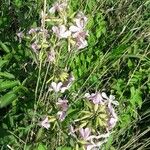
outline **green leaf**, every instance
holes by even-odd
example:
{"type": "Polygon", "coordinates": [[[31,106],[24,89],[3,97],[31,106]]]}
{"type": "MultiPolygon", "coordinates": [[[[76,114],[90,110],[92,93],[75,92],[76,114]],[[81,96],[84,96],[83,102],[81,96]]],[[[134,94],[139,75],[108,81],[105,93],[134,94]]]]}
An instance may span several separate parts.
{"type": "Polygon", "coordinates": [[[0,69],[9,61],[7,60],[1,60],[0,58],[0,69]]]}
{"type": "Polygon", "coordinates": [[[72,150],[72,148],[70,147],[59,147],[55,150],[72,150]]]}
{"type": "Polygon", "coordinates": [[[20,84],[20,82],[18,81],[3,81],[0,85],[0,91],[2,91],[16,86],[20,84]]]}
{"type": "Polygon", "coordinates": [[[140,107],[141,108],[142,103],[142,99],[141,94],[142,94],[140,90],[141,89],[135,89],[135,87],[131,87],[130,90],[131,94],[130,98],[130,102],[134,108],[137,104],[139,108],[140,107]]]}
{"type": "Polygon", "coordinates": [[[41,143],[38,145],[38,146],[37,150],[47,150],[46,146],[41,143]]]}
{"type": "Polygon", "coordinates": [[[0,97],[0,108],[6,107],[6,106],[10,104],[15,100],[17,99],[17,95],[12,91],[9,92],[4,95],[5,96],[0,97]]]}
{"type": "Polygon", "coordinates": [[[14,75],[7,72],[0,72],[0,77],[4,77],[10,79],[14,79],[16,77],[14,75]]]}
{"type": "Polygon", "coordinates": [[[4,52],[9,53],[10,51],[8,47],[3,43],[2,42],[1,40],[0,42],[0,46],[4,52]]]}

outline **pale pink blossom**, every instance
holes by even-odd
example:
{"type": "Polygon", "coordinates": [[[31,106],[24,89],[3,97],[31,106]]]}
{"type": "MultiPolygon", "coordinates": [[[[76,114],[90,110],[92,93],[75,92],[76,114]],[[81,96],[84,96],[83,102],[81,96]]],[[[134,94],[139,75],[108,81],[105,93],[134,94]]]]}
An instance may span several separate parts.
{"type": "Polygon", "coordinates": [[[49,10],[50,13],[53,14],[56,12],[60,12],[64,11],[67,7],[68,5],[66,1],[62,1],[64,2],[56,2],[49,10]]]}
{"type": "Polygon", "coordinates": [[[91,93],[93,94],[86,93],[84,97],[88,99],[94,103],[95,104],[104,104],[104,99],[103,99],[101,94],[98,92],[96,93],[91,93]]]}
{"type": "Polygon", "coordinates": [[[37,53],[37,52],[40,48],[36,42],[35,42],[31,44],[31,47],[34,52],[37,53]]]}
{"type": "Polygon", "coordinates": [[[108,101],[106,102],[109,103],[116,105],[119,105],[118,101],[115,101],[115,96],[111,95],[110,94],[109,98],[105,92],[101,92],[103,93],[101,94],[104,99],[108,101]]]}
{"type": "Polygon", "coordinates": [[[84,30],[88,19],[87,18],[81,11],[78,15],[77,13],[77,18],[75,20],[75,25],[70,26],[69,30],[74,33],[81,32],[84,30]]]}
{"type": "Polygon", "coordinates": [[[64,111],[58,111],[57,115],[59,120],[62,121],[64,120],[66,116],[66,112],[64,111]]]}
{"type": "Polygon", "coordinates": [[[85,31],[85,27],[87,22],[87,18],[81,11],[77,16],[77,18],[75,20],[75,25],[70,26],[69,30],[71,31],[73,39],[74,38],[75,38],[77,49],[82,49],[88,46],[88,44],[86,40],[86,38],[89,34],[88,35],[88,31],[85,31]]]}
{"type": "Polygon", "coordinates": [[[19,32],[18,34],[17,32],[17,36],[18,38],[20,43],[21,43],[23,36],[24,38],[24,33],[23,32],[19,32]]]}
{"type": "Polygon", "coordinates": [[[54,50],[50,50],[52,51],[48,52],[48,61],[51,62],[55,62],[55,55],[56,55],[54,50]]]}
{"type": "Polygon", "coordinates": [[[76,38],[76,45],[78,50],[82,49],[88,46],[88,44],[86,40],[82,38],[76,38]]]}
{"type": "Polygon", "coordinates": [[[57,103],[56,104],[60,109],[62,111],[67,111],[68,107],[68,100],[63,100],[60,98],[59,98],[57,103]]]}
{"type": "Polygon", "coordinates": [[[50,127],[50,123],[48,117],[47,117],[41,122],[41,126],[47,129],[51,128],[50,127]]]}
{"type": "Polygon", "coordinates": [[[89,139],[91,133],[91,129],[89,128],[87,128],[83,129],[85,128],[80,128],[79,131],[81,138],[86,141],[89,139]]]}
{"type": "Polygon", "coordinates": [[[56,27],[58,26],[54,26],[53,25],[52,30],[56,35],[57,37],[61,39],[64,38],[68,38],[71,34],[71,32],[70,31],[66,29],[65,25],[59,25],[61,26],[56,27]]]}

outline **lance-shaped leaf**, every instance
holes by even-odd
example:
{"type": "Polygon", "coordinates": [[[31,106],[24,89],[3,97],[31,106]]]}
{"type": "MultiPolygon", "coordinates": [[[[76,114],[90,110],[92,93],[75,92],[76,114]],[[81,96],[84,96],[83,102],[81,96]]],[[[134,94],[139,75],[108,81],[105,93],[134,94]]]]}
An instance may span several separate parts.
{"type": "Polygon", "coordinates": [[[0,91],[6,90],[7,89],[12,88],[20,84],[20,82],[18,81],[3,81],[2,83],[1,81],[0,87],[0,91]]]}
{"type": "Polygon", "coordinates": [[[12,74],[7,72],[0,72],[0,79],[2,77],[10,79],[14,79],[16,77],[12,74]]]}
{"type": "Polygon", "coordinates": [[[17,99],[17,95],[12,91],[9,92],[4,95],[5,96],[0,97],[0,108],[6,107],[6,106],[10,104],[15,100],[17,99]]]}

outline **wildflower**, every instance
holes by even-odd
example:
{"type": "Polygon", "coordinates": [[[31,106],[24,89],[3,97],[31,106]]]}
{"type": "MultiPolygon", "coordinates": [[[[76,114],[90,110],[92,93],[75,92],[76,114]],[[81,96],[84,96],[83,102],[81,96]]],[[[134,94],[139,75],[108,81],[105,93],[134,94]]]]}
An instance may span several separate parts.
{"type": "Polygon", "coordinates": [[[90,34],[87,33],[89,32],[84,30],[87,22],[87,17],[85,16],[84,15],[81,11],[77,16],[77,18],[75,20],[76,25],[74,25],[70,26],[69,30],[71,31],[73,39],[74,37],[75,39],[77,48],[80,49],[82,49],[88,46],[88,44],[85,38],[90,34]]]}
{"type": "Polygon", "coordinates": [[[86,93],[84,97],[89,99],[90,100],[95,104],[104,104],[103,99],[100,93],[98,92],[96,93],[92,93],[91,95],[88,93],[86,93]]]}
{"type": "Polygon", "coordinates": [[[118,120],[117,118],[111,117],[108,124],[109,125],[109,129],[111,129],[115,127],[118,120]]]}
{"type": "Polygon", "coordinates": [[[34,34],[40,29],[36,28],[31,28],[28,33],[29,34],[34,34]]]}
{"type": "Polygon", "coordinates": [[[50,86],[49,91],[55,91],[56,93],[60,91],[62,93],[63,93],[70,88],[71,85],[74,80],[74,77],[71,75],[70,75],[67,81],[62,83],[63,82],[57,82],[59,83],[52,82],[51,84],[51,88],[50,86]]]}
{"type": "Polygon", "coordinates": [[[62,82],[57,83],[53,82],[52,81],[50,89],[48,90],[53,91],[53,89],[56,93],[60,91],[63,84],[62,83],[62,82]]]}
{"type": "Polygon", "coordinates": [[[86,146],[86,150],[99,150],[103,143],[107,142],[107,140],[110,135],[109,131],[108,133],[104,134],[96,135],[98,136],[92,135],[90,137],[90,141],[86,146]]]}
{"type": "Polygon", "coordinates": [[[63,100],[59,98],[57,103],[55,104],[60,107],[61,111],[67,111],[68,107],[68,100],[63,100]]]}
{"type": "Polygon", "coordinates": [[[115,105],[119,105],[118,101],[115,101],[115,96],[111,95],[108,97],[105,92],[101,92],[103,93],[101,94],[104,99],[106,99],[109,104],[110,104],[110,103],[115,105]]]}
{"type": "Polygon", "coordinates": [[[69,30],[74,33],[81,32],[83,31],[86,25],[87,21],[87,17],[85,16],[84,15],[81,11],[77,16],[77,18],[75,20],[76,25],[74,25],[70,26],[69,30]]]}
{"type": "Polygon", "coordinates": [[[64,120],[66,116],[66,112],[64,111],[60,111],[56,114],[58,115],[58,119],[61,121],[63,121],[64,120]]]}
{"type": "Polygon", "coordinates": [[[108,109],[111,116],[109,122],[108,121],[109,129],[110,129],[114,128],[118,120],[117,114],[116,114],[114,109],[112,105],[113,104],[115,105],[119,105],[118,101],[115,101],[115,97],[112,95],[109,96],[109,97],[105,94],[107,93],[102,92],[102,97],[107,100],[108,105],[108,109]]]}
{"type": "Polygon", "coordinates": [[[68,38],[71,34],[72,33],[68,30],[66,28],[64,25],[59,25],[61,26],[56,27],[58,26],[53,26],[52,29],[54,33],[55,33],[57,37],[61,39],[64,38],[68,38]]]}
{"type": "Polygon", "coordinates": [[[67,2],[65,1],[63,2],[56,2],[49,10],[50,13],[53,14],[56,12],[61,12],[65,10],[67,6],[67,2]]]}
{"type": "Polygon", "coordinates": [[[74,136],[72,137],[76,137],[75,132],[76,132],[76,128],[75,130],[74,128],[71,124],[70,126],[70,130],[69,135],[74,136]]]}
{"type": "Polygon", "coordinates": [[[50,62],[54,62],[55,60],[55,52],[56,51],[52,50],[48,53],[48,61],[50,62]]]}
{"type": "Polygon", "coordinates": [[[47,117],[41,122],[41,126],[47,129],[51,128],[50,127],[50,125],[48,117],[47,117]]]}
{"type": "Polygon", "coordinates": [[[37,50],[41,49],[40,48],[35,41],[34,43],[32,43],[31,47],[34,52],[35,52],[36,54],[37,50]]]}
{"type": "Polygon", "coordinates": [[[24,35],[23,32],[19,32],[18,34],[17,32],[17,36],[19,40],[19,43],[21,43],[21,41],[24,35]]]}
{"type": "Polygon", "coordinates": [[[76,38],[76,45],[78,50],[82,49],[88,46],[88,44],[86,40],[82,38],[76,38]]]}
{"type": "Polygon", "coordinates": [[[86,129],[81,128],[80,130],[79,128],[80,135],[83,140],[87,141],[89,139],[91,132],[92,131],[88,128],[84,128],[86,129]]]}

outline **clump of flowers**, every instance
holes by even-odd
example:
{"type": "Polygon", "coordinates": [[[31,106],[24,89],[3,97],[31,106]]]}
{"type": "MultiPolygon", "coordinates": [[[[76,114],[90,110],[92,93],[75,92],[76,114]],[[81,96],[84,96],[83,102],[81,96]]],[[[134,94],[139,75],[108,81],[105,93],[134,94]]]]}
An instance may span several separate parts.
{"type": "MultiPolygon", "coordinates": [[[[41,86],[39,91],[40,95],[38,100],[43,103],[43,108],[40,123],[40,127],[45,128],[48,130],[52,130],[55,132],[59,132],[62,136],[60,141],[65,141],[66,136],[67,136],[74,140],[74,143],[70,146],[82,148],[86,150],[90,150],[99,149],[107,140],[110,135],[113,128],[115,127],[118,120],[117,114],[114,107],[118,105],[118,103],[113,95],[107,96],[105,92],[86,93],[81,99],[81,110],[77,112],[74,110],[72,105],[76,105],[75,100],[70,96],[73,94],[70,94],[71,88],[74,83],[75,79],[72,73],[67,72],[63,74],[64,77],[62,78],[60,73],[57,73],[57,70],[65,70],[67,67],[63,63],[59,65],[59,60],[63,59],[65,58],[61,58],[61,51],[65,51],[66,46],[67,47],[66,58],[68,57],[68,53],[73,51],[75,49],[79,50],[88,47],[87,36],[90,36],[86,27],[88,20],[87,16],[82,12],[78,12],[71,14],[67,13],[69,7],[67,1],[60,0],[52,5],[49,11],[42,11],[41,16],[41,27],[31,28],[28,32],[26,37],[29,42],[30,47],[36,59],[39,68],[38,84],[42,82],[42,86],[41,86]],[[41,72],[42,68],[41,69],[42,64],[45,68],[42,70],[47,71],[42,74],[41,72]],[[46,94],[42,96],[43,88],[47,90],[46,94]],[[51,72],[49,72],[49,65],[51,68],[51,72]],[[48,61],[48,65],[47,69],[46,66],[48,61]]],[[[38,85],[37,89],[36,93],[38,93],[38,85]]]]}

